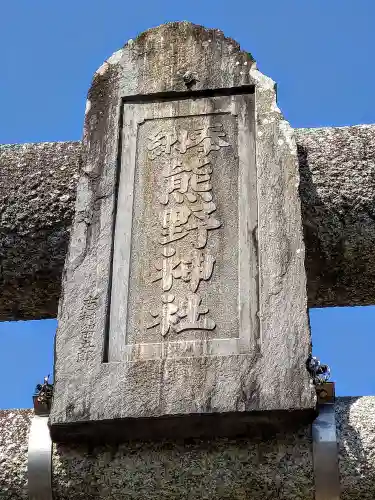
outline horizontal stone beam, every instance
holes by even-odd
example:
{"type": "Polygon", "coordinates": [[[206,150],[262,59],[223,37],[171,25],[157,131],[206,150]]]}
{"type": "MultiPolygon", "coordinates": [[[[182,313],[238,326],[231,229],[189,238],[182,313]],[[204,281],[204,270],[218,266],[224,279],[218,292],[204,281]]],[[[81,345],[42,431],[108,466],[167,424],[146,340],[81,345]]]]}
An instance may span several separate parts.
{"type": "Polygon", "coordinates": [[[375,304],[375,261],[374,257],[375,229],[375,125],[361,125],[349,127],[335,128],[302,129],[296,130],[296,136],[300,167],[300,191],[302,206],[302,213],[305,235],[309,307],[326,306],[364,305],[375,304]]]}
{"type": "MultiPolygon", "coordinates": [[[[311,434],[310,427],[301,427],[298,432],[281,434],[272,440],[222,439],[210,441],[193,440],[189,442],[129,443],[117,446],[108,445],[90,449],[82,445],[54,445],[52,478],[54,500],[61,500],[89,500],[121,498],[164,500],[172,499],[209,498],[221,499],[232,498],[307,500],[314,500],[314,481],[311,434]]],[[[375,499],[375,458],[373,437],[375,433],[375,397],[338,398],[335,405],[339,450],[339,464],[341,483],[341,499],[346,500],[375,499]]],[[[2,500],[27,500],[27,440],[33,410],[0,411],[0,484],[2,500]]]]}
{"type": "MultiPolygon", "coordinates": [[[[373,256],[375,239],[375,124],[338,128],[302,129],[295,130],[300,164],[302,213],[305,232],[309,306],[352,305],[375,304],[375,260],[373,256]]],[[[0,145],[0,320],[31,319],[56,317],[61,277],[74,209],[76,181],[82,154],[81,142],[0,145]]]]}
{"type": "Polygon", "coordinates": [[[0,146],[0,320],[56,318],[58,301],[60,293],[60,283],[74,210],[75,194],[82,149],[80,142],[68,142],[64,143],[49,143],[10,145],[0,146]]]}

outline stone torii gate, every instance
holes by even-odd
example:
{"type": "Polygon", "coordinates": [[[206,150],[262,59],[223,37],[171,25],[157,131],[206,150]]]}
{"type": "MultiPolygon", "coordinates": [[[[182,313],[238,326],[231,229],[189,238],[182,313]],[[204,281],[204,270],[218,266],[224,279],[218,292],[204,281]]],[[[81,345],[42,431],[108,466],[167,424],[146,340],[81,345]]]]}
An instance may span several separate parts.
{"type": "MultiPolygon", "coordinates": [[[[50,424],[54,443],[52,459],[52,487],[54,499],[106,498],[198,499],[203,498],[338,499],[336,492],[322,497],[311,435],[317,398],[305,364],[311,350],[306,306],[375,304],[372,249],[375,233],[373,201],[375,193],[375,126],[292,130],[277,109],[274,83],[258,71],[251,56],[217,30],[209,30],[187,23],[171,23],[148,31],[117,52],[98,69],[89,92],[83,142],[0,146],[1,279],[0,320],[56,318],[59,296],[59,328],[57,333],[55,387],[50,424]]],[[[375,499],[374,398],[338,398],[335,403],[342,499],[375,499]]],[[[0,499],[27,498],[27,442],[32,410],[0,411],[0,499]]]]}

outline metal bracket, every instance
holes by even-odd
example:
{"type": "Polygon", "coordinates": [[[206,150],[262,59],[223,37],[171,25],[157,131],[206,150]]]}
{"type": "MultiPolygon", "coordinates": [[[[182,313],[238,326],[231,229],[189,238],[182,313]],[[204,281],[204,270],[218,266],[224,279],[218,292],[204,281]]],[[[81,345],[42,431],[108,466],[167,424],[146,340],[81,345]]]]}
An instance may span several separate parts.
{"type": "Polygon", "coordinates": [[[48,377],[45,377],[43,385],[37,385],[37,393],[33,397],[35,415],[34,416],[31,423],[28,446],[28,486],[29,500],[52,500],[52,444],[48,422],[50,410],[50,403],[52,395],[52,385],[48,383],[48,377]],[[46,397],[46,389],[48,389],[48,397],[46,397]]]}
{"type": "Polygon", "coordinates": [[[336,433],[335,410],[335,388],[333,382],[326,382],[316,386],[318,409],[319,414],[312,425],[313,451],[313,461],[315,484],[315,500],[340,500],[340,483],[338,463],[338,449],[336,433]]]}

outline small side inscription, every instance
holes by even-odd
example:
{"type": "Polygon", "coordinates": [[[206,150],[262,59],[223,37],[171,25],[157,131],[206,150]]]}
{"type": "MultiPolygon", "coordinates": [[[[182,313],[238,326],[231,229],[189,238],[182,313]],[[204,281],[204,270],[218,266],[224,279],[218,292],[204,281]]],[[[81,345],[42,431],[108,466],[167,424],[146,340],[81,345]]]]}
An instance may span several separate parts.
{"type": "Polygon", "coordinates": [[[95,348],[94,344],[92,340],[92,336],[95,328],[96,317],[96,313],[98,306],[98,297],[90,295],[83,300],[83,308],[79,316],[80,323],[80,329],[81,341],[80,346],[77,353],[77,362],[87,361],[89,359],[95,348]]]}

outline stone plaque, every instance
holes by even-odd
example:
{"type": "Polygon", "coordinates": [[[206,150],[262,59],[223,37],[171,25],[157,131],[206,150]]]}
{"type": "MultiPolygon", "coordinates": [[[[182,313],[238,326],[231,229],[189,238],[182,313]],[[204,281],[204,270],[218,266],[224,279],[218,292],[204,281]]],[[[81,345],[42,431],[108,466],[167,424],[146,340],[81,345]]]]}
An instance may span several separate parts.
{"type": "Polygon", "coordinates": [[[254,94],[245,94],[236,96],[190,99],[142,104],[124,104],[124,111],[121,168],[118,196],[112,274],[112,288],[109,329],[109,361],[158,358],[168,356],[195,356],[253,352],[259,348],[258,291],[259,272],[257,258],[257,181],[254,142],[254,94]]]}
{"type": "Polygon", "coordinates": [[[311,347],[308,319],[297,155],[293,133],[277,107],[273,81],[258,72],[251,56],[217,30],[209,30],[187,23],[172,23],[146,32],[109,58],[96,73],[88,97],[84,136],[84,160],[78,185],[76,210],[62,288],[55,354],[55,388],[51,416],[51,429],[54,439],[114,439],[243,434],[261,423],[274,430],[282,422],[312,418],[316,395],[305,366],[311,347]]]}

